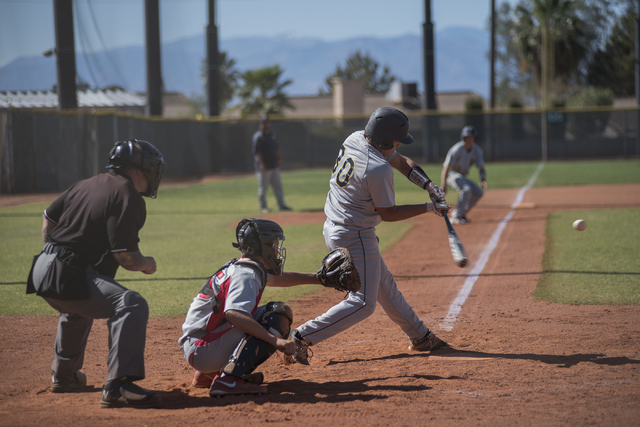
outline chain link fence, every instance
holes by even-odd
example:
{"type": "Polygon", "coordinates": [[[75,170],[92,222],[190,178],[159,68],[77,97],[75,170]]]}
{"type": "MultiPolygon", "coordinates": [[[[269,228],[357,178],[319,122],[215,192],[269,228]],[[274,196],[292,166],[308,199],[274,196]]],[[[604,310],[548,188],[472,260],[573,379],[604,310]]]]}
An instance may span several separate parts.
{"type": "MultiPolygon", "coordinates": [[[[75,182],[104,171],[109,152],[115,141],[137,138],[151,142],[162,152],[167,163],[164,176],[174,178],[200,177],[222,173],[245,173],[253,171],[251,140],[258,127],[257,120],[172,120],[112,113],[99,113],[6,109],[0,111],[0,194],[13,194],[62,191],[75,182]]],[[[462,126],[475,125],[479,134],[478,144],[484,149],[486,161],[514,161],[625,158],[640,157],[640,136],[638,132],[640,109],[593,108],[580,110],[567,109],[549,112],[525,110],[471,114],[409,112],[414,143],[399,150],[419,163],[442,163],[450,147],[459,140],[462,126]]],[[[278,139],[285,169],[332,167],[341,144],[348,135],[364,128],[369,115],[343,118],[308,118],[304,119],[272,118],[272,128],[278,139]]]]}

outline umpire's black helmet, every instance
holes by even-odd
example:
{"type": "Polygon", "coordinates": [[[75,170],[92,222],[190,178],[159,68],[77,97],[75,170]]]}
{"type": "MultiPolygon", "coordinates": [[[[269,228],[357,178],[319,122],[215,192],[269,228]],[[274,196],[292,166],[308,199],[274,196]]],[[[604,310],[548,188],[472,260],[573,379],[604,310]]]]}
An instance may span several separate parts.
{"type": "Polygon", "coordinates": [[[410,123],[408,117],[401,111],[391,107],[381,107],[374,111],[369,120],[365,128],[365,135],[377,146],[385,150],[393,148],[393,141],[399,141],[404,144],[412,144],[413,138],[409,133],[409,127],[410,123]]]}
{"type": "Polygon", "coordinates": [[[261,256],[268,262],[267,271],[270,273],[278,276],[282,274],[285,260],[286,260],[286,249],[282,247],[282,243],[285,239],[283,230],[276,222],[264,219],[250,218],[245,218],[238,223],[236,230],[237,243],[232,243],[233,247],[239,249],[244,255],[255,256],[261,256]]]}
{"type": "Polygon", "coordinates": [[[165,164],[163,156],[159,150],[148,141],[134,139],[132,140],[116,142],[110,153],[107,168],[118,170],[126,166],[132,166],[142,171],[149,183],[147,191],[141,195],[155,199],[157,192],[163,173],[165,164]]]}

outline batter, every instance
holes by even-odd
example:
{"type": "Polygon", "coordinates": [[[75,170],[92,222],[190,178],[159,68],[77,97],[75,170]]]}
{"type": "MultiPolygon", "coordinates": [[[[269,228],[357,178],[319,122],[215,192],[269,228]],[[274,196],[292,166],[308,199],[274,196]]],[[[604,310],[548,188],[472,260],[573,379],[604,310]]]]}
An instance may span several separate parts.
{"type": "Polygon", "coordinates": [[[333,171],[324,210],[327,218],[324,224],[323,234],[328,248],[346,247],[350,251],[362,281],[362,288],[357,292],[350,292],[347,298],[315,319],[308,321],[292,331],[290,337],[298,345],[294,361],[308,365],[308,347],[343,332],[372,314],[378,301],[388,316],[401,328],[411,341],[409,350],[430,351],[448,345],[429,330],[419,318],[400,292],[380,253],[375,228],[381,221],[396,221],[408,219],[431,211],[441,216],[448,210],[443,193],[426,175],[414,161],[396,152],[400,144],[409,144],[414,141],[409,132],[409,120],[400,110],[383,106],[372,114],[364,131],[358,131],[350,135],[341,146],[333,171]],[[430,196],[435,203],[396,206],[393,175],[393,167],[401,172],[420,187],[429,191],[430,196]]]}

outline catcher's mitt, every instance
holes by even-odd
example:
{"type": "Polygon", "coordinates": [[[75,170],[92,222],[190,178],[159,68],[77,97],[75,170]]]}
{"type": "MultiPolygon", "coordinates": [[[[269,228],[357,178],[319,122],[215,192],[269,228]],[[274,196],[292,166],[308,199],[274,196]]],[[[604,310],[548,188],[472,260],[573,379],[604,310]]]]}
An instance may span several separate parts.
{"type": "Polygon", "coordinates": [[[338,248],[331,251],[322,261],[322,263],[316,274],[316,276],[325,287],[331,287],[341,291],[354,292],[359,291],[361,284],[360,277],[349,251],[345,248],[338,248]]]}

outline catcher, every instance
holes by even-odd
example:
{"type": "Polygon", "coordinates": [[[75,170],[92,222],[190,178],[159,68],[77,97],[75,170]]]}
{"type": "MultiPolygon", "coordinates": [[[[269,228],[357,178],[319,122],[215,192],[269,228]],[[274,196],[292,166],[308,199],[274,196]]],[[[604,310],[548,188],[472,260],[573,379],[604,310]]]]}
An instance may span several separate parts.
{"type": "Polygon", "coordinates": [[[282,228],[274,221],[249,218],[241,220],[236,229],[237,242],[232,245],[241,251],[243,257],[228,262],[209,278],[191,304],[182,327],[183,334],[179,341],[185,358],[196,370],[192,385],[201,388],[210,388],[209,394],[213,397],[220,397],[231,394],[263,394],[267,392],[262,373],[253,372],[277,350],[292,356],[296,349],[294,342],[288,340],[293,317],[290,307],[284,302],[272,302],[258,306],[265,286],[288,287],[304,284],[319,284],[345,291],[357,291],[360,287],[360,279],[348,251],[340,247],[327,255],[317,273],[283,272],[287,251],[283,246],[284,236],[282,228]]]}

